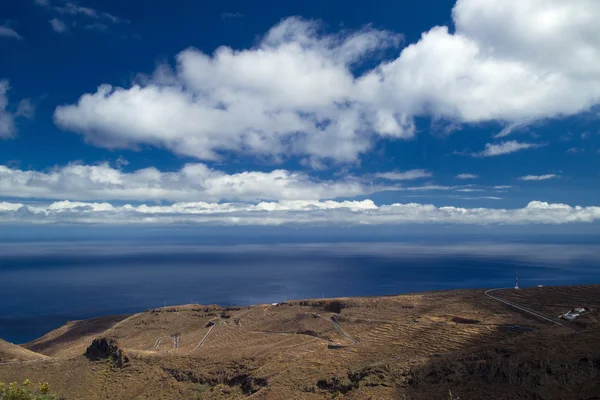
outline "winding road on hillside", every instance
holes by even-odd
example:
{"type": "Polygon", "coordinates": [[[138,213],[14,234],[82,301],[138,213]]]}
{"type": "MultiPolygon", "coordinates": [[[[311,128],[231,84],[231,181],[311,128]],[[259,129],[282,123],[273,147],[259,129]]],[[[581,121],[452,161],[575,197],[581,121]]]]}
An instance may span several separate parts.
{"type": "Polygon", "coordinates": [[[179,346],[179,335],[175,335],[171,336],[165,336],[158,338],[153,347],[153,349],[159,348],[158,347],[160,343],[163,339],[173,339],[173,349],[177,349],[179,346]]]}
{"type": "Polygon", "coordinates": [[[509,289],[517,290],[512,288],[498,288],[485,291],[485,295],[490,298],[494,300],[502,303],[539,318],[551,323],[571,329],[577,331],[574,328],[542,314],[531,310],[519,305],[496,296],[491,293],[501,290],[511,290],[509,289]]]}
{"type": "Polygon", "coordinates": [[[313,314],[332,323],[335,328],[342,336],[351,341],[356,345],[357,343],[358,345],[358,340],[355,339],[345,333],[337,321],[332,317],[328,318],[321,315],[317,313],[313,314]]]}
{"type": "Polygon", "coordinates": [[[358,340],[351,337],[347,334],[344,331],[336,320],[332,317],[331,316],[330,320],[339,333],[347,339],[352,341],[355,345],[358,344],[358,340]]]}
{"type": "Polygon", "coordinates": [[[212,331],[216,326],[217,325],[215,321],[214,323],[214,319],[212,320],[208,321],[212,323],[212,324],[207,332],[203,338],[193,350],[192,348],[192,351],[197,349],[201,347],[207,339],[212,331]]]}

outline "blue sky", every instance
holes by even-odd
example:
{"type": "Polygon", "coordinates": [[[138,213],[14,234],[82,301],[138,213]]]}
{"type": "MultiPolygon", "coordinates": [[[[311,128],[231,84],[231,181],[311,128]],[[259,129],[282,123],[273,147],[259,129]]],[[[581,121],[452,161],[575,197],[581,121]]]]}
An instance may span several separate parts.
{"type": "Polygon", "coordinates": [[[0,221],[9,224],[135,223],[158,224],[189,223],[209,225],[393,225],[423,223],[476,224],[555,224],[597,221],[600,172],[600,4],[594,0],[509,0],[502,2],[483,0],[354,3],[349,1],[257,2],[182,2],[175,7],[164,1],[113,1],[7,0],[0,8],[0,221]]]}

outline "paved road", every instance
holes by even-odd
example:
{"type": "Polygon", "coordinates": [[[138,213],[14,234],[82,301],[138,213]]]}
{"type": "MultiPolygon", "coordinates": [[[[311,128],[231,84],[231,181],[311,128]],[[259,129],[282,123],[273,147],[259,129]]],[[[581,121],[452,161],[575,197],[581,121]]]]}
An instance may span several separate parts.
{"type": "Polygon", "coordinates": [[[575,330],[575,329],[560,322],[556,321],[556,320],[533,311],[521,306],[509,301],[505,300],[494,295],[492,293],[499,290],[508,290],[513,288],[498,288],[496,289],[491,289],[486,291],[485,294],[487,297],[505,304],[522,311],[534,316],[542,319],[557,325],[566,327],[575,330]]]}

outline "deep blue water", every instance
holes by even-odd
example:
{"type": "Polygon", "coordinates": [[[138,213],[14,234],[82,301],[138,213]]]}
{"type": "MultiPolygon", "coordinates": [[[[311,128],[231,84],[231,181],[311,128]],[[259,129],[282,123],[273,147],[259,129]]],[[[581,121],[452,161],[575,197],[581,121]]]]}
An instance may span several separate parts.
{"type": "Polygon", "coordinates": [[[71,242],[15,243],[0,245],[0,338],[16,343],[22,343],[38,337],[70,320],[102,315],[137,312],[157,306],[190,303],[236,305],[277,302],[293,299],[346,296],[369,296],[445,289],[506,287],[514,285],[515,269],[518,265],[521,286],[600,283],[600,246],[596,243],[522,243],[478,242],[445,244],[399,243],[336,243],[317,244],[301,243],[240,245],[193,245],[120,243],[113,242],[71,242]]]}

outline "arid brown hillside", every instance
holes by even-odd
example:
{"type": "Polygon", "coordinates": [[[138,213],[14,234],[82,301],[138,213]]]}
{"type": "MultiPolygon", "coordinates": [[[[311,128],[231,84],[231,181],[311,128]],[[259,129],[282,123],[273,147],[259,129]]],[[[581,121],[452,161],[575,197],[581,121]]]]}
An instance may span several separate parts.
{"type": "Polygon", "coordinates": [[[75,321],[71,321],[59,328],[31,342],[24,344],[23,347],[35,352],[42,353],[48,356],[59,358],[65,358],[82,355],[93,339],[124,319],[129,315],[118,315],[116,316],[99,317],[87,320],[75,321]]]}
{"type": "Polygon", "coordinates": [[[20,346],[12,344],[0,339],[0,363],[16,362],[31,361],[49,359],[49,357],[26,349],[20,346]]]}
{"type": "Polygon", "coordinates": [[[598,322],[600,303],[600,285],[496,291],[493,295],[552,318],[579,305],[593,310],[573,323],[555,324],[486,296],[483,290],[443,291],[384,297],[293,301],[276,305],[261,305],[239,308],[193,305],[154,309],[130,316],[106,317],[73,322],[25,346],[51,358],[27,363],[19,362],[0,365],[0,381],[31,379],[50,382],[52,390],[68,399],[227,399],[231,398],[274,399],[448,399],[448,389],[462,399],[590,399],[600,394],[600,326],[598,322]]]}

